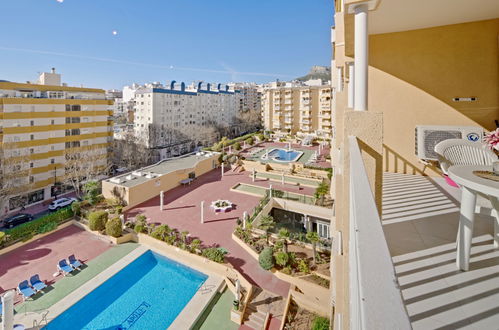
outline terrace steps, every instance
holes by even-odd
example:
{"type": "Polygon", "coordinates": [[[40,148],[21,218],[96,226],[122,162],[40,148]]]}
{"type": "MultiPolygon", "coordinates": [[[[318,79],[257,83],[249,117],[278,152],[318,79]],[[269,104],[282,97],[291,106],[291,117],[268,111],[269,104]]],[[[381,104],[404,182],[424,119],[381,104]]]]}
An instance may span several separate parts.
{"type": "Polygon", "coordinates": [[[255,307],[250,304],[247,308],[245,318],[245,322],[244,320],[243,324],[255,330],[259,330],[264,329],[264,323],[266,318],[266,314],[262,311],[257,310],[256,307],[255,307]]]}

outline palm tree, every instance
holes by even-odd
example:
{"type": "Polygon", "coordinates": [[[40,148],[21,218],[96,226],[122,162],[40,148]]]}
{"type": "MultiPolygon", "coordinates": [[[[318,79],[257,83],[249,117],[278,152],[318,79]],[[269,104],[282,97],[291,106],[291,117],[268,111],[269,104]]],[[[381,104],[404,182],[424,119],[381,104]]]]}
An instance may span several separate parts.
{"type": "Polygon", "coordinates": [[[329,185],[325,182],[323,180],[317,187],[314,196],[317,200],[320,200],[320,205],[324,205],[324,198],[329,192],[329,185]]]}
{"type": "Polygon", "coordinates": [[[269,244],[269,232],[273,227],[274,229],[275,223],[273,217],[269,215],[266,215],[261,217],[259,227],[261,228],[260,229],[264,230],[266,235],[266,240],[268,246],[269,244]]]}
{"type": "Polygon", "coordinates": [[[313,263],[316,264],[316,245],[320,238],[317,232],[309,231],[306,235],[307,240],[311,242],[312,243],[313,257],[313,263]]]}
{"type": "Polygon", "coordinates": [[[281,228],[278,234],[279,238],[283,240],[283,252],[286,253],[288,252],[288,248],[287,244],[288,244],[287,240],[290,236],[290,235],[289,231],[285,228],[281,228]]]}

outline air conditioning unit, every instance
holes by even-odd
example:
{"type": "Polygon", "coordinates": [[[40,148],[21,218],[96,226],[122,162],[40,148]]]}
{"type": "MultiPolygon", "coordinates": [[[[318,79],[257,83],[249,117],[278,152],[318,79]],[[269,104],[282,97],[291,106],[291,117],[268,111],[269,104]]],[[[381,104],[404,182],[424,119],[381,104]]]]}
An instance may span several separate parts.
{"type": "Polygon", "coordinates": [[[483,130],[481,127],[473,126],[441,126],[417,125],[415,132],[415,152],[418,158],[428,160],[437,160],[438,158],[434,150],[435,145],[444,140],[451,139],[465,139],[469,141],[480,143],[483,139],[483,130]]]}

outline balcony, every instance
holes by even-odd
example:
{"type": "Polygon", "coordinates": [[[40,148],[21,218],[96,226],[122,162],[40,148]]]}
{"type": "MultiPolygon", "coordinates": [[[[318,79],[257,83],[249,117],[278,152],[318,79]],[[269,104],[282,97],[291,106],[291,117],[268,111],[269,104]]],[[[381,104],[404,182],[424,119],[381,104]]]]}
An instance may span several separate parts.
{"type": "MultiPolygon", "coordinates": [[[[484,212],[476,214],[472,241],[470,271],[459,271],[456,266],[456,239],[459,220],[461,189],[450,186],[442,177],[428,177],[412,174],[384,173],[382,193],[382,216],[378,215],[356,138],[349,136],[350,164],[350,187],[350,225],[349,248],[351,312],[350,326],[364,324],[379,324],[381,328],[406,329],[445,329],[468,328],[485,329],[496,328],[499,320],[499,250],[493,247],[493,218],[484,212]]],[[[416,174],[418,170],[405,163],[403,172],[416,174]]],[[[389,149],[384,157],[397,157],[389,149]]]]}
{"type": "Polygon", "coordinates": [[[284,121],[286,124],[292,124],[293,122],[292,118],[285,118],[284,121]]]}
{"type": "Polygon", "coordinates": [[[310,124],[310,120],[304,119],[303,118],[299,121],[303,124],[307,124],[306,125],[310,124]]]}
{"type": "Polygon", "coordinates": [[[292,111],[293,110],[292,106],[285,106],[285,109],[283,110],[288,111],[292,111]]]}
{"type": "Polygon", "coordinates": [[[326,119],[330,119],[331,117],[330,113],[326,113],[322,112],[320,115],[320,117],[326,119]]]}
{"type": "Polygon", "coordinates": [[[291,125],[285,125],[285,129],[291,129],[294,127],[291,125]]]}
{"type": "Polygon", "coordinates": [[[323,125],[321,126],[330,127],[331,127],[331,121],[327,120],[323,120],[321,124],[323,125]]]}

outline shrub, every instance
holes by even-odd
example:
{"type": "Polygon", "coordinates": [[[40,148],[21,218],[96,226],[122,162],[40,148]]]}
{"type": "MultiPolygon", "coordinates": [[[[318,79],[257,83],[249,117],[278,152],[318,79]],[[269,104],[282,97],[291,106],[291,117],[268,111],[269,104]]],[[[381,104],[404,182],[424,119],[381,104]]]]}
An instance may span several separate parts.
{"type": "MultiPolygon", "coordinates": [[[[57,212],[51,213],[29,222],[22,224],[11,229],[5,230],[5,235],[9,236],[3,238],[7,241],[16,241],[20,239],[24,240],[28,240],[35,234],[39,232],[40,228],[44,226],[48,223],[53,222],[58,225],[67,219],[73,216],[73,212],[70,207],[66,207],[66,208],[58,210],[57,212]]],[[[56,228],[51,225],[50,226],[46,226],[44,230],[52,230],[56,228]]]]}
{"type": "Polygon", "coordinates": [[[172,232],[172,230],[168,225],[164,224],[154,228],[154,229],[151,234],[152,237],[160,240],[165,241],[170,244],[171,244],[171,240],[167,240],[167,238],[172,232]]]}
{"type": "Polygon", "coordinates": [[[265,247],[259,256],[259,263],[262,268],[266,270],[270,270],[274,265],[273,254],[273,248],[271,247],[265,247]]]}
{"type": "Polygon", "coordinates": [[[81,212],[81,203],[77,201],[76,201],[71,204],[71,208],[74,214],[78,216],[80,216],[81,212]]]}
{"type": "Polygon", "coordinates": [[[134,231],[137,233],[144,233],[146,228],[144,224],[140,223],[136,223],[134,227],[134,231]]]}
{"type": "Polygon", "coordinates": [[[250,145],[253,145],[254,143],[254,139],[251,137],[250,137],[246,139],[246,143],[250,145]]]}
{"type": "Polygon", "coordinates": [[[264,134],[260,133],[255,136],[257,137],[259,141],[264,141],[265,139],[265,138],[264,134]]]}
{"type": "Polygon", "coordinates": [[[105,226],[108,219],[108,213],[104,211],[94,211],[96,212],[91,212],[88,217],[89,223],[89,228],[94,231],[101,231],[105,229],[105,226]]]}
{"type": "Polygon", "coordinates": [[[145,224],[147,220],[146,216],[142,214],[138,215],[135,218],[136,223],[140,223],[145,224]]]}
{"type": "Polygon", "coordinates": [[[51,222],[46,223],[38,228],[37,231],[38,234],[46,233],[52,231],[56,229],[58,225],[55,221],[51,221],[51,222]]]}
{"type": "Polygon", "coordinates": [[[286,266],[289,260],[289,257],[287,253],[283,252],[277,252],[275,256],[275,260],[278,265],[282,267],[286,266]]]}
{"type": "Polygon", "coordinates": [[[1,231],[0,232],[0,242],[2,242],[5,237],[5,233],[1,231]]]}
{"type": "Polygon", "coordinates": [[[201,245],[201,241],[198,239],[194,239],[191,243],[191,249],[194,253],[195,252],[199,249],[201,245]]]}
{"type": "Polygon", "coordinates": [[[298,263],[298,270],[303,273],[308,274],[310,271],[309,266],[307,261],[303,259],[300,259],[298,263]]]}
{"type": "Polygon", "coordinates": [[[241,146],[239,142],[236,142],[234,145],[234,149],[237,150],[241,150],[241,146]]]}
{"type": "Polygon", "coordinates": [[[89,201],[90,204],[93,205],[100,201],[102,197],[99,195],[101,190],[100,183],[96,181],[88,181],[84,186],[85,199],[89,201]]]}
{"type": "Polygon", "coordinates": [[[116,217],[111,219],[105,224],[106,234],[108,235],[116,238],[121,236],[122,234],[122,223],[120,219],[116,217]]]}
{"type": "Polygon", "coordinates": [[[202,251],[202,255],[210,260],[220,263],[223,263],[224,261],[225,256],[226,252],[223,249],[219,248],[207,248],[202,251]]]}
{"type": "Polygon", "coordinates": [[[329,330],[329,326],[330,324],[329,319],[328,319],[324,317],[316,316],[312,323],[312,330],[329,330]]]}
{"type": "Polygon", "coordinates": [[[116,214],[121,214],[123,209],[123,206],[119,205],[115,207],[115,210],[116,214]]]}
{"type": "Polygon", "coordinates": [[[289,275],[291,275],[292,271],[291,266],[287,266],[281,269],[282,274],[283,273],[289,275]]]}

